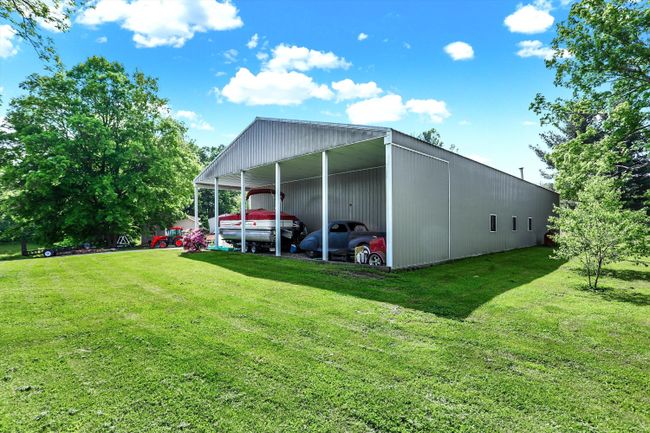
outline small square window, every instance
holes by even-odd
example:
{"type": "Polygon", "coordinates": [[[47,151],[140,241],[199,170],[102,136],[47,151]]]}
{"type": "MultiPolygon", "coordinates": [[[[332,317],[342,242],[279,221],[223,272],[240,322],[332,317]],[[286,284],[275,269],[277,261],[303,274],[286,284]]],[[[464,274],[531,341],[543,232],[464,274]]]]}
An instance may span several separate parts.
{"type": "Polygon", "coordinates": [[[533,226],[532,217],[528,217],[528,231],[532,231],[533,230],[533,226]]]}
{"type": "Polygon", "coordinates": [[[491,214],[490,217],[490,232],[496,232],[497,230],[497,215],[493,214],[491,214]]]}
{"type": "Polygon", "coordinates": [[[516,216],[512,216],[512,230],[515,231],[517,230],[517,218],[516,216]]]}

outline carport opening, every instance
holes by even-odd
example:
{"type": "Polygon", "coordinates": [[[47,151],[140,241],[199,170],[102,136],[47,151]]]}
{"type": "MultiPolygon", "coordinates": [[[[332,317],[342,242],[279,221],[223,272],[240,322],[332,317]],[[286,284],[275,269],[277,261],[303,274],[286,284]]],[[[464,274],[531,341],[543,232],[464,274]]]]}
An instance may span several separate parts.
{"type": "MultiPolygon", "coordinates": [[[[337,261],[355,261],[355,249],[348,246],[368,245],[368,240],[351,240],[362,237],[361,228],[348,222],[361,223],[369,230],[368,237],[383,237],[386,230],[386,199],[385,146],[383,137],[327,150],[328,174],[327,220],[331,224],[337,224],[338,229],[328,235],[330,259],[337,261]]],[[[305,225],[304,237],[321,230],[323,225],[323,181],[323,155],[319,152],[280,161],[280,189],[285,198],[280,201],[280,211],[285,215],[294,216],[305,225]]],[[[274,163],[253,168],[244,172],[244,191],[264,189],[270,193],[251,195],[246,203],[247,217],[254,210],[265,210],[272,213],[273,219],[264,223],[256,220],[246,221],[245,239],[250,251],[255,242],[255,253],[275,254],[274,242],[262,239],[255,230],[262,228],[275,230],[275,195],[271,193],[275,191],[276,168],[274,163]]],[[[291,252],[285,242],[281,255],[287,257],[320,259],[322,252],[322,241],[315,250],[291,252]]],[[[235,189],[241,187],[241,173],[232,173],[218,178],[219,189],[235,189]]],[[[221,245],[228,243],[240,247],[240,242],[224,238],[221,245]]],[[[301,242],[292,242],[298,247],[301,242]]],[[[284,218],[282,222],[285,230],[284,218]]]]}

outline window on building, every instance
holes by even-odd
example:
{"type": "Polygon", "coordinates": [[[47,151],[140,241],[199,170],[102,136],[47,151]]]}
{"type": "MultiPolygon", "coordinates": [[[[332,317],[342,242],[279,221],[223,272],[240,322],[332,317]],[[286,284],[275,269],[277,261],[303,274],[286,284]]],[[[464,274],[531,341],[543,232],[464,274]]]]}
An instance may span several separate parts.
{"type": "Polygon", "coordinates": [[[528,217],[528,231],[532,231],[533,229],[532,217],[528,217]]]}
{"type": "Polygon", "coordinates": [[[517,230],[517,218],[516,216],[512,216],[512,230],[515,231],[517,230]]]}
{"type": "Polygon", "coordinates": [[[490,232],[496,232],[497,230],[497,215],[493,214],[491,214],[490,217],[490,232]]]}

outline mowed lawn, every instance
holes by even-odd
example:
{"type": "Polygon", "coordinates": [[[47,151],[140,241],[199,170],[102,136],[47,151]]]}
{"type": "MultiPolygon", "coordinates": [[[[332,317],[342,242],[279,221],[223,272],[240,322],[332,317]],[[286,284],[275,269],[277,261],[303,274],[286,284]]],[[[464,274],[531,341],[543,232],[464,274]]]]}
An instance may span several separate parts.
{"type": "Polygon", "coordinates": [[[625,263],[610,267],[601,292],[587,291],[573,264],[549,259],[549,249],[539,247],[469,259],[411,272],[378,273],[347,266],[324,265],[269,257],[211,252],[192,255],[163,250],[0,262],[0,431],[114,431],[121,432],[168,431],[271,432],[302,431],[342,432],[455,431],[649,431],[650,423],[650,268],[625,263]]]}

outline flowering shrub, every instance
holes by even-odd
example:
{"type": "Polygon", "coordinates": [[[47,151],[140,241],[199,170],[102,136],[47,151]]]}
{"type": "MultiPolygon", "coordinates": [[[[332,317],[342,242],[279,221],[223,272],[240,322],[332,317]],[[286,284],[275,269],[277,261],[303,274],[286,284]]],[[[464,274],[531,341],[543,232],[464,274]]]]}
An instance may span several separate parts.
{"type": "Polygon", "coordinates": [[[192,252],[199,252],[208,245],[204,233],[199,229],[192,229],[184,235],[183,240],[183,247],[185,251],[192,252]]]}

